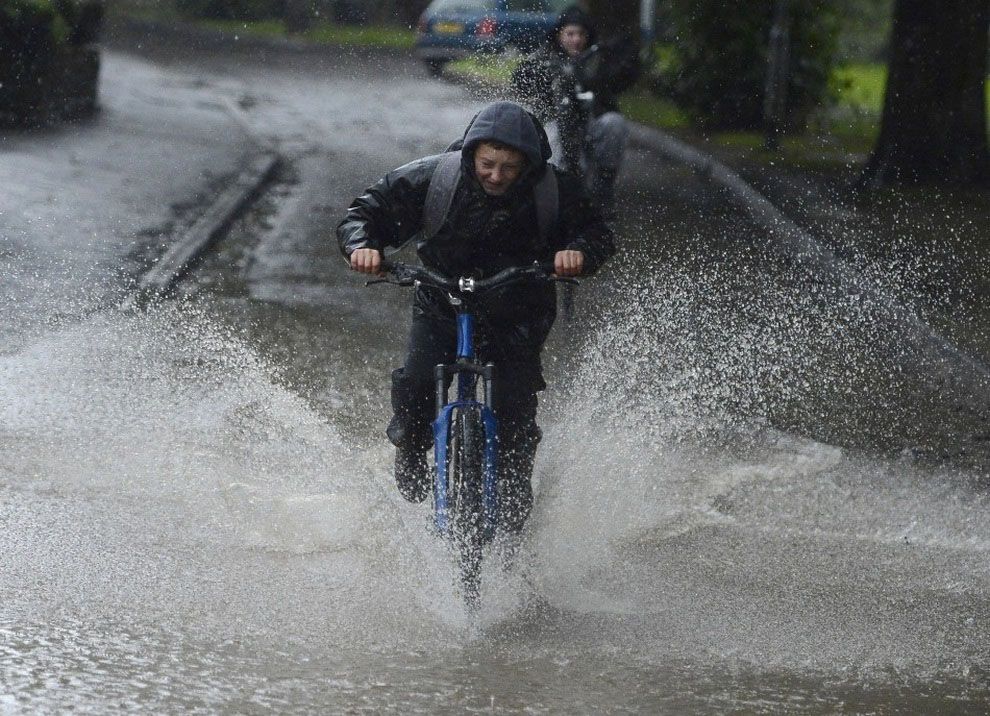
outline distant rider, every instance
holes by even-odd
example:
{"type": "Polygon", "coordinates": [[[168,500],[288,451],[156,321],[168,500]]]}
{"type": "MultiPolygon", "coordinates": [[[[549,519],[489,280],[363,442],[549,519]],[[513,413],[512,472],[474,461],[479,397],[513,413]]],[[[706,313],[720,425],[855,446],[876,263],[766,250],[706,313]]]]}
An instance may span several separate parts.
{"type": "Polygon", "coordinates": [[[618,110],[617,96],[632,85],[639,73],[638,56],[625,45],[596,45],[597,33],[591,18],[577,6],[571,6],[560,15],[545,47],[524,59],[513,72],[512,89],[524,104],[529,105],[543,122],[554,121],[563,150],[562,159],[574,154],[582,156],[578,166],[566,166],[573,172],[585,175],[592,200],[609,217],[614,214],[614,187],[628,138],[628,125],[618,110]],[[586,100],[589,106],[575,109],[585,115],[573,122],[567,103],[582,102],[572,94],[576,85],[591,98],[586,100]]]}
{"type": "MultiPolygon", "coordinates": [[[[336,231],[340,247],[353,270],[368,274],[379,274],[383,251],[417,237],[417,252],[422,265],[451,277],[489,277],[508,267],[530,265],[535,261],[553,261],[558,276],[575,276],[593,274],[614,252],[613,237],[576,178],[549,165],[550,147],[540,122],[519,105],[500,101],[483,109],[470,123],[459,145],[460,172],[448,214],[432,238],[423,234],[424,207],[430,183],[443,155],[429,156],[393,170],[354,201],[336,231]],[[550,233],[540,232],[534,189],[548,171],[556,174],[558,207],[550,233]]],[[[531,474],[541,432],[536,423],[537,393],[545,388],[540,352],[555,319],[555,290],[550,283],[519,283],[485,297],[478,311],[476,347],[482,359],[497,363],[494,409],[498,422],[499,449],[497,478],[503,529],[518,533],[532,508],[531,474]]],[[[404,499],[421,502],[431,489],[426,456],[430,447],[435,393],[433,374],[436,364],[454,362],[456,347],[456,318],[447,298],[435,289],[419,286],[414,299],[412,329],[404,366],[392,372],[392,418],[385,433],[396,447],[395,480],[404,499]]],[[[383,324],[391,324],[391,317],[382,317],[383,324]]]]}

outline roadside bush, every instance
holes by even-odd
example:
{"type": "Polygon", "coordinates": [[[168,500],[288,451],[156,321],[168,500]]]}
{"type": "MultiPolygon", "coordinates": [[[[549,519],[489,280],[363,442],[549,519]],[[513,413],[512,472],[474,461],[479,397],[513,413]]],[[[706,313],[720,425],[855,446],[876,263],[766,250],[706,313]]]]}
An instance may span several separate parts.
{"type": "Polygon", "coordinates": [[[176,8],[179,12],[188,17],[195,18],[229,20],[263,20],[283,17],[285,6],[284,0],[176,0],[176,8]]]}
{"type": "MultiPolygon", "coordinates": [[[[701,126],[716,129],[755,130],[762,126],[763,104],[774,0],[669,0],[666,8],[675,32],[674,49],[668,77],[663,78],[662,87],[701,126]]],[[[786,105],[786,130],[799,130],[805,127],[812,112],[829,100],[829,80],[836,50],[839,19],[836,4],[820,0],[788,0],[790,24],[789,69],[786,105]]]]}
{"type": "Polygon", "coordinates": [[[88,44],[95,40],[102,17],[103,5],[98,1],[76,2],[69,0],[6,0],[0,7],[0,121],[7,123],[39,123],[62,117],[78,116],[95,108],[98,55],[88,44]]]}
{"type": "Polygon", "coordinates": [[[104,6],[102,0],[53,0],[52,4],[66,23],[70,29],[67,40],[69,44],[78,46],[95,42],[98,37],[104,14],[104,6]]]}
{"type": "Polygon", "coordinates": [[[190,19],[240,20],[247,21],[270,20],[285,20],[288,29],[303,30],[318,19],[329,20],[338,24],[395,24],[409,26],[414,24],[430,0],[174,0],[174,7],[183,16],[190,19]]]}

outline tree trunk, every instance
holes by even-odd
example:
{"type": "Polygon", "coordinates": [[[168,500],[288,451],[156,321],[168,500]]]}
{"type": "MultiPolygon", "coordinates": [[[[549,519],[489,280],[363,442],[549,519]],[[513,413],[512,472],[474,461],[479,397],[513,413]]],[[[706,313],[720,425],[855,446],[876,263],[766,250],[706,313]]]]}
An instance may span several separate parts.
{"type": "Polygon", "coordinates": [[[639,24],[640,0],[590,0],[586,4],[589,12],[595,20],[600,40],[604,42],[632,42],[637,49],[639,42],[639,24]]]}
{"type": "Polygon", "coordinates": [[[985,92],[990,14],[990,0],[898,0],[894,10],[888,78],[879,138],[861,178],[862,185],[876,187],[897,183],[981,184],[990,183],[990,152],[988,148],[985,92]]]}

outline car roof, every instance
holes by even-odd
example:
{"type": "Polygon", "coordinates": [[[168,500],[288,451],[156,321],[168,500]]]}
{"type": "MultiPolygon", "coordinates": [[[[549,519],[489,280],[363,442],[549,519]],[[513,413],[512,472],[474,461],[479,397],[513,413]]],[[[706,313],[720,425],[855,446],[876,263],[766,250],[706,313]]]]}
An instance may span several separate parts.
{"type": "Polygon", "coordinates": [[[432,14],[437,12],[460,13],[469,13],[483,11],[502,11],[511,10],[541,14],[556,14],[560,9],[560,5],[563,0],[432,0],[426,11],[432,14]]]}

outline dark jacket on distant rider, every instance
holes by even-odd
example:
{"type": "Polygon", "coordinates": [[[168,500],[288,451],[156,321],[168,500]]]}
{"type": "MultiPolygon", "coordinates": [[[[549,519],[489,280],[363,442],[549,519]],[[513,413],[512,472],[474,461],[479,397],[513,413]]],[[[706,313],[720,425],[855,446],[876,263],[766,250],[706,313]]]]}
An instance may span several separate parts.
{"type": "Polygon", "coordinates": [[[595,93],[590,115],[597,117],[607,112],[618,111],[617,97],[635,82],[640,72],[640,63],[633,43],[616,42],[598,44],[597,32],[590,17],[578,7],[571,7],[561,14],[553,30],[549,33],[545,47],[523,59],[513,72],[511,82],[512,89],[522,102],[533,108],[541,121],[547,122],[555,119],[562,92],[566,91],[567,83],[577,80],[583,89],[595,93]],[[574,24],[584,27],[588,34],[588,48],[597,47],[591,60],[584,62],[572,60],[561,47],[558,40],[561,28],[574,24]]]}
{"type": "MultiPolygon", "coordinates": [[[[424,206],[430,181],[442,155],[425,157],[390,172],[354,201],[336,232],[345,257],[358,248],[397,248],[418,235],[417,253],[424,266],[453,277],[471,275],[477,278],[486,278],[508,267],[552,260],[556,251],[567,249],[580,250],[585,254],[585,274],[592,273],[615,252],[612,233],[590,203],[579,179],[547,164],[551,151],[540,122],[511,103],[494,103],[478,114],[469,125],[461,142],[462,170],[448,217],[434,236],[425,239],[422,233],[424,206]],[[474,175],[474,150],[484,141],[498,142],[522,151],[528,161],[523,173],[504,196],[488,196],[474,175]],[[546,241],[540,237],[533,188],[545,171],[557,171],[559,207],[556,225],[546,241]]],[[[549,283],[513,284],[496,295],[488,294],[479,308],[479,327],[489,326],[506,341],[537,347],[544,341],[555,318],[555,290],[549,283]]],[[[418,313],[453,322],[454,314],[446,298],[434,290],[422,287],[416,293],[415,308],[418,313]]]]}

